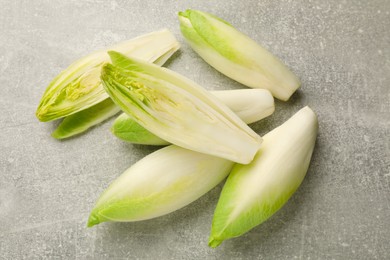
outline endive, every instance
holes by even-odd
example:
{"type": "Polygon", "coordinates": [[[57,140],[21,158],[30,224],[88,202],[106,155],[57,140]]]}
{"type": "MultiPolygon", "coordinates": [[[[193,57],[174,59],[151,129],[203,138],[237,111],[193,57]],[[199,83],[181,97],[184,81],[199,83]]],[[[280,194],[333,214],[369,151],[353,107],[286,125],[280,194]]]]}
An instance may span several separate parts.
{"type": "MultiPolygon", "coordinates": [[[[91,127],[102,122],[118,113],[120,109],[110,98],[106,98],[106,99],[92,106],[77,112],[66,117],[64,119],[51,135],[58,139],[67,138],[81,133],[85,131],[91,127]]],[[[161,56],[156,59],[154,58],[154,63],[158,65],[163,65],[168,58],[179,48],[179,45],[173,37],[171,37],[172,42],[173,46],[169,51],[165,52],[165,43],[162,43],[163,48],[157,50],[161,50],[161,56]]],[[[155,36],[154,42],[158,40],[163,36],[167,36],[171,33],[165,30],[161,32],[157,32],[150,34],[155,36]]],[[[155,46],[147,45],[151,48],[149,51],[149,55],[155,52],[155,46]]],[[[131,53],[135,55],[143,55],[147,53],[146,48],[141,54],[137,54],[135,51],[131,53]]],[[[149,41],[153,41],[152,37],[149,41]]],[[[116,64],[119,66],[121,64],[116,64]]]]}
{"type": "Polygon", "coordinates": [[[198,53],[206,62],[219,71],[229,77],[249,87],[256,88],[264,88],[270,90],[275,97],[282,100],[287,100],[300,85],[300,81],[280,60],[247,36],[240,32],[227,22],[211,14],[195,10],[187,10],[184,12],[179,12],[179,17],[181,32],[194,51],[198,53]]]}
{"type": "Polygon", "coordinates": [[[153,32],[128,41],[123,42],[100,51],[95,52],[78,60],[72,64],[52,81],[44,93],[36,112],[37,118],[42,121],[50,121],[67,116],[88,108],[108,98],[101,84],[100,75],[102,65],[110,60],[106,50],[114,50],[119,51],[126,55],[130,55],[149,62],[155,62],[162,65],[180,46],[173,35],[168,30],[164,30],[153,32]]]}
{"type": "MultiPolygon", "coordinates": [[[[270,115],[274,112],[274,101],[272,96],[268,90],[262,89],[239,89],[235,90],[211,91],[210,92],[225,104],[243,120],[247,124],[255,122],[264,118],[270,115]]],[[[134,143],[150,145],[165,145],[169,143],[148,131],[126,114],[122,113],[115,121],[111,129],[113,133],[119,138],[126,141],[134,143]]]]}
{"type": "Polygon", "coordinates": [[[261,138],[224,104],[203,88],[192,81],[170,70],[139,60],[128,58],[116,52],[109,52],[113,65],[117,62],[121,63],[122,67],[106,64],[102,70],[102,78],[105,89],[115,103],[125,112],[150,132],[169,142],[188,149],[216,156],[244,164],[249,163],[253,158],[261,144],[261,138]],[[123,59],[127,61],[128,66],[124,67],[123,59]]]}
{"type": "Polygon", "coordinates": [[[112,183],[104,192],[98,200],[90,215],[88,222],[88,227],[107,221],[117,221],[124,222],[145,220],[157,217],[174,211],[183,207],[199,198],[218,184],[228,175],[234,163],[224,159],[192,151],[173,145],[161,149],[143,158],[127,170],[112,183]]]}
{"type": "Polygon", "coordinates": [[[224,240],[242,235],[254,227],[265,221],[284,205],[300,185],[308,169],[317,134],[318,124],[316,115],[308,106],[298,112],[286,122],[263,137],[263,144],[253,161],[247,165],[235,164],[223,188],[214,214],[209,245],[215,247],[221,244],[224,240]]]}

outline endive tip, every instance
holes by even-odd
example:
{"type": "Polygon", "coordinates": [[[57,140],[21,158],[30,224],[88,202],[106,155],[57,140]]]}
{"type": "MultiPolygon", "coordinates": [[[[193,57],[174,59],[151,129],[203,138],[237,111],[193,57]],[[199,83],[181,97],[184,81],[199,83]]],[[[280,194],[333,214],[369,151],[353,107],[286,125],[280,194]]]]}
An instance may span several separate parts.
{"type": "Polygon", "coordinates": [[[185,9],[187,10],[181,11],[179,12],[179,16],[182,16],[186,18],[189,18],[190,13],[194,11],[195,11],[197,10],[189,9],[185,9]]]}
{"type": "Polygon", "coordinates": [[[213,237],[210,237],[209,244],[208,242],[209,247],[214,248],[218,247],[223,241],[224,240],[219,240],[213,237]]]}
{"type": "Polygon", "coordinates": [[[58,131],[57,130],[59,129],[57,129],[51,133],[51,136],[56,139],[62,139],[65,137],[58,131]]]}
{"type": "MultiPolygon", "coordinates": [[[[110,63],[106,63],[102,66],[101,70],[101,74],[100,76],[101,80],[105,80],[103,79],[108,76],[110,73],[110,69],[111,71],[114,66],[110,63]]],[[[104,81],[102,82],[104,83],[104,81]]],[[[104,84],[103,85],[104,88],[104,84]]]]}
{"type": "Polygon", "coordinates": [[[110,130],[111,133],[115,135],[116,131],[114,125],[112,125],[109,130],[110,130]]]}
{"type": "Polygon", "coordinates": [[[120,139],[121,139],[123,138],[119,137],[120,135],[120,131],[117,131],[114,126],[113,124],[110,129],[109,129],[111,133],[112,134],[116,137],[120,139]]]}
{"type": "Polygon", "coordinates": [[[42,111],[42,109],[37,109],[35,113],[36,116],[38,120],[42,122],[46,122],[48,121],[45,117],[46,111],[42,111]]]}
{"type": "Polygon", "coordinates": [[[92,227],[100,223],[99,218],[93,213],[91,213],[88,219],[87,227],[92,227]]]}
{"type": "Polygon", "coordinates": [[[112,57],[114,55],[124,55],[119,52],[112,50],[108,50],[107,52],[110,57],[112,57]]]}

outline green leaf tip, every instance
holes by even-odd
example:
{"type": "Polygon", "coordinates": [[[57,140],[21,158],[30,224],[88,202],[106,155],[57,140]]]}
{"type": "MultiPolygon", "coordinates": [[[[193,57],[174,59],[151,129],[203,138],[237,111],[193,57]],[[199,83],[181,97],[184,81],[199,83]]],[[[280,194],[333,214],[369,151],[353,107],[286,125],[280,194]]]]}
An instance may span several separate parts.
{"type": "Polygon", "coordinates": [[[213,18],[227,25],[232,26],[230,23],[225,20],[210,13],[197,10],[192,9],[188,9],[186,10],[178,13],[180,18],[181,17],[182,17],[190,19],[197,19],[197,18],[199,15],[208,16],[213,18]]]}
{"type": "Polygon", "coordinates": [[[58,128],[56,129],[51,134],[51,136],[56,139],[60,139],[58,140],[66,138],[66,134],[59,129],[58,128]]]}
{"type": "Polygon", "coordinates": [[[98,220],[100,219],[94,214],[96,213],[92,212],[89,217],[88,220],[87,227],[92,227],[96,225],[102,223],[98,220]]]}
{"type": "Polygon", "coordinates": [[[210,237],[210,239],[208,243],[209,247],[214,248],[218,247],[223,241],[224,240],[219,240],[213,237],[210,237]]]}
{"type": "Polygon", "coordinates": [[[189,11],[187,10],[185,11],[179,11],[178,14],[179,18],[182,17],[188,18],[187,12],[189,11]]]}
{"type": "Polygon", "coordinates": [[[130,70],[136,70],[137,68],[131,57],[128,57],[121,53],[116,51],[109,51],[107,52],[110,57],[112,64],[121,68],[121,69],[130,70]]]}

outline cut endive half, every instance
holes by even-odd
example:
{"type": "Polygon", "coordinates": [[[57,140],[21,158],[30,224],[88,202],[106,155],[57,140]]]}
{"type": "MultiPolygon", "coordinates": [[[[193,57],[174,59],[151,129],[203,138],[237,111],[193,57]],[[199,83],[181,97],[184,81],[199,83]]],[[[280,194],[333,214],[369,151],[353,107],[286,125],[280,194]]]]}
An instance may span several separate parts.
{"type": "Polygon", "coordinates": [[[263,143],[255,158],[250,164],[245,165],[235,164],[223,188],[214,214],[209,243],[210,247],[216,247],[227,239],[240,236],[266,220],[282,207],[297,189],[303,180],[308,169],[317,134],[318,124],[316,115],[308,106],[298,112],[282,125],[267,134],[263,138],[263,143]]]}
{"type": "Polygon", "coordinates": [[[233,162],[220,158],[188,150],[177,146],[172,145],[161,149],[145,157],[132,166],[116,179],[104,192],[98,200],[90,215],[88,222],[89,227],[106,221],[127,222],[145,220],[164,215],[179,209],[194,201],[209,191],[223,180],[228,174],[233,166],[233,162]]]}
{"type": "Polygon", "coordinates": [[[199,54],[207,63],[225,75],[251,88],[264,88],[270,90],[273,95],[277,98],[285,101],[300,87],[300,81],[281,61],[264,48],[244,34],[225,21],[211,14],[195,10],[187,10],[184,12],[179,12],[179,18],[181,31],[186,40],[195,52],[199,54]]]}
{"type": "MultiPolygon", "coordinates": [[[[273,97],[270,92],[264,89],[239,89],[235,90],[209,91],[225,104],[246,123],[249,124],[260,120],[272,114],[275,110],[273,97]]],[[[111,130],[116,137],[128,142],[147,145],[166,145],[170,142],[165,141],[147,130],[125,113],[123,113],[116,118],[112,127],[111,130]]]]}
{"type": "Polygon", "coordinates": [[[113,64],[120,63],[121,67],[106,63],[102,70],[102,78],[105,89],[115,103],[138,123],[150,132],[171,143],[188,149],[216,156],[244,164],[249,163],[253,158],[261,144],[261,138],[225,105],[214,96],[196,83],[170,70],[137,59],[129,58],[117,52],[109,52],[113,64]],[[124,66],[124,59],[129,65],[124,66]]]}
{"type": "Polygon", "coordinates": [[[104,90],[101,84],[100,75],[103,64],[110,61],[107,50],[112,50],[119,51],[125,55],[129,55],[148,62],[154,62],[161,65],[179,48],[179,44],[171,32],[166,29],[154,32],[123,42],[100,51],[95,52],[76,61],[58,75],[50,84],[44,93],[36,112],[37,118],[41,121],[49,121],[68,116],[77,112],[88,108],[108,98],[107,94],[104,90]]]}

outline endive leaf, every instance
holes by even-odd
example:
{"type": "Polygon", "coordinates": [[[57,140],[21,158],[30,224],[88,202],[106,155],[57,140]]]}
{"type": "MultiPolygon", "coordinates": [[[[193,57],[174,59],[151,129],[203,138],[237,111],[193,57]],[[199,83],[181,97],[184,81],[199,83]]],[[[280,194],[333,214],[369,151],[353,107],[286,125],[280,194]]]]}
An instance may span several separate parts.
{"type": "Polygon", "coordinates": [[[85,131],[91,127],[102,122],[118,113],[121,109],[113,103],[111,99],[108,98],[91,107],[84,110],[80,111],[65,118],[56,129],[52,134],[52,136],[58,139],[62,139],[70,137],[81,133],[85,131]]]}
{"type": "Polygon", "coordinates": [[[256,88],[264,88],[270,90],[275,97],[282,100],[288,100],[289,98],[300,85],[300,81],[280,60],[247,36],[240,32],[224,20],[208,13],[195,10],[187,10],[184,12],[179,12],[179,17],[181,32],[194,51],[198,53],[206,62],[219,71],[229,77],[249,87],[256,88]]]}
{"type": "Polygon", "coordinates": [[[127,170],[112,183],[104,192],[98,200],[95,207],[91,212],[88,222],[88,227],[107,221],[117,221],[124,222],[146,220],[170,213],[183,207],[194,201],[209,191],[224,179],[230,171],[234,163],[230,161],[216,157],[188,150],[177,146],[172,145],[161,149],[143,158],[127,170]]]}
{"type": "Polygon", "coordinates": [[[216,247],[227,239],[239,236],[265,221],[284,205],[300,185],[305,176],[308,169],[317,134],[318,124],[316,115],[308,106],[298,112],[285,123],[264,136],[262,146],[252,162],[246,165],[235,164],[222,190],[214,215],[209,243],[210,247],[216,247]]]}
{"type": "Polygon", "coordinates": [[[167,29],[159,31],[144,35],[128,41],[120,43],[107,49],[95,52],[75,62],[57,76],[46,89],[36,112],[37,118],[42,121],[50,121],[70,115],[90,107],[108,98],[101,84],[100,75],[102,65],[110,60],[106,50],[114,50],[122,52],[125,55],[131,55],[140,59],[150,62],[156,61],[161,64],[165,62],[179,47],[179,45],[175,38],[167,29]]]}
{"type": "MultiPolygon", "coordinates": [[[[261,143],[261,138],[236,115],[215,97],[204,89],[192,81],[174,72],[140,60],[126,58],[130,61],[126,70],[108,63],[103,67],[102,74],[103,85],[114,102],[125,112],[141,125],[152,133],[169,142],[188,149],[220,157],[245,164],[252,160],[261,143]]],[[[108,52],[115,62],[115,56],[122,56],[116,52],[108,52]]]]}
{"type": "MultiPolygon", "coordinates": [[[[272,96],[268,90],[260,89],[240,89],[236,90],[210,91],[210,92],[225,104],[247,124],[255,122],[264,118],[270,115],[274,112],[274,101],[272,96]]],[[[166,145],[170,143],[153,134],[140,125],[125,113],[123,113],[115,120],[111,129],[114,135],[123,140],[126,141],[139,144],[152,145],[166,145]]]]}

